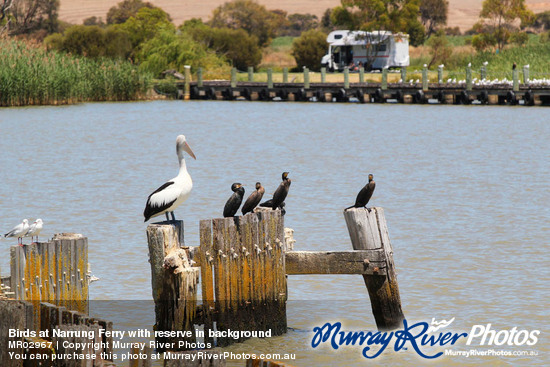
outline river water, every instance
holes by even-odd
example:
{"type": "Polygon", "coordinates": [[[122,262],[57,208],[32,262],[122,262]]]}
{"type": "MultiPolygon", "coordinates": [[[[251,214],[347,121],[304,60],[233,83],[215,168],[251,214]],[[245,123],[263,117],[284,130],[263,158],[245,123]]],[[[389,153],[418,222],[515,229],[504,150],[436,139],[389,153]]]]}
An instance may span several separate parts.
{"type": "MultiPolygon", "coordinates": [[[[292,180],[284,226],[295,229],[295,250],[351,250],[342,209],[353,204],[358,190],[366,183],[368,174],[373,172],[377,187],[369,205],[384,207],[394,252],[403,309],[409,323],[455,319],[448,331],[469,333],[473,326],[491,324],[491,330],[540,330],[537,344],[530,346],[481,346],[479,337],[467,346],[464,339],[447,348],[421,347],[428,355],[440,350],[499,350],[536,352],[539,356],[441,356],[434,363],[420,357],[411,347],[393,352],[393,343],[373,362],[363,357],[360,346],[347,346],[336,350],[325,344],[312,349],[312,328],[340,320],[345,330],[376,330],[366,290],[361,276],[289,276],[288,335],[246,342],[226,349],[235,353],[296,353],[295,366],[359,366],[375,362],[400,365],[469,364],[542,365],[549,360],[549,301],[550,177],[550,110],[537,107],[381,105],[297,103],[155,101],[130,103],[95,103],[67,106],[0,109],[0,227],[5,233],[23,218],[42,218],[45,224],[41,240],[58,232],[80,232],[89,238],[89,259],[94,274],[102,279],[90,286],[90,299],[99,301],[91,311],[115,322],[115,329],[150,328],[154,322],[151,300],[150,269],[142,212],[148,194],[177,173],[175,137],[184,133],[198,160],[186,159],[195,186],[189,200],[176,211],[176,217],[185,221],[186,245],[198,245],[198,220],[221,216],[232,182],[242,182],[249,194],[258,180],[272,193],[280,181],[281,172],[288,171],[292,180]],[[124,306],[112,307],[98,300],[123,300],[124,306]]],[[[11,240],[0,241],[0,270],[7,275],[11,240]]]]}

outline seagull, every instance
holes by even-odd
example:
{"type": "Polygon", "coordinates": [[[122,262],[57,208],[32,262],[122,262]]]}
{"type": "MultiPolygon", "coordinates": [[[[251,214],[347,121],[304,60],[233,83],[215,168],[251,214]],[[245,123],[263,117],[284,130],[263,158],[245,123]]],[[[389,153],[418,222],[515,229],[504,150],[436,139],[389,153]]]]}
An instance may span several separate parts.
{"type": "Polygon", "coordinates": [[[484,61],[483,64],[485,66],[489,65],[488,64],[488,61],[484,61]]]}
{"type": "Polygon", "coordinates": [[[189,197],[192,187],[192,181],[191,177],[187,171],[185,160],[183,156],[183,151],[187,152],[192,158],[197,159],[189,146],[184,135],[179,135],[176,140],[176,149],[180,168],[177,176],[167,182],[156,190],[148,197],[144,212],[145,222],[151,218],[165,214],[168,221],[169,219],[168,213],[171,213],[172,219],[175,221],[174,210],[189,197]]]}
{"type": "Polygon", "coordinates": [[[4,235],[5,238],[12,237],[17,237],[18,239],[18,244],[22,245],[22,239],[26,234],[29,228],[28,220],[27,219],[23,219],[22,223],[16,226],[9,232],[4,235]]]}
{"type": "Polygon", "coordinates": [[[31,241],[33,241],[33,237],[36,236],[36,240],[38,243],[38,236],[41,231],[43,227],[43,223],[42,219],[38,218],[33,224],[31,224],[28,230],[25,235],[25,237],[27,237],[31,236],[31,241]]]}
{"type": "Polygon", "coordinates": [[[468,67],[471,67],[471,61],[468,65],[468,67]]]}

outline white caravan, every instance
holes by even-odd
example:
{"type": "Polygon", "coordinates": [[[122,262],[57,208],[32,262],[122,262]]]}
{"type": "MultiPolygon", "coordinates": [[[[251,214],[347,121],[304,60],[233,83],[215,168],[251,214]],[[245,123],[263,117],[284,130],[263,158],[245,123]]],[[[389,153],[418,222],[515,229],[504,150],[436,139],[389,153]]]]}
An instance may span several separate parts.
{"type": "Polygon", "coordinates": [[[409,35],[401,33],[393,33],[389,31],[376,31],[370,32],[360,31],[338,30],[330,33],[327,37],[327,43],[329,44],[328,53],[322,59],[321,64],[330,71],[342,71],[346,67],[350,67],[350,69],[357,69],[362,66],[368,70],[408,66],[410,62],[409,57],[409,35]]]}

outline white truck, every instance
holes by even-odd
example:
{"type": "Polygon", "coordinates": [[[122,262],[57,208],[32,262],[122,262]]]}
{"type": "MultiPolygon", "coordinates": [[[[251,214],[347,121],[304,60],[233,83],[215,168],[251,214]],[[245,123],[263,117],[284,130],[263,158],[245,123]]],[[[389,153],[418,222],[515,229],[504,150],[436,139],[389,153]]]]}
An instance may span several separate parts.
{"type": "Polygon", "coordinates": [[[357,70],[362,66],[368,71],[373,70],[380,70],[387,68],[408,66],[410,62],[409,55],[409,35],[401,33],[393,33],[389,31],[374,31],[370,32],[360,31],[338,30],[330,33],[327,37],[327,43],[329,44],[328,53],[322,59],[321,64],[330,71],[343,71],[346,66],[353,70],[357,70]]]}

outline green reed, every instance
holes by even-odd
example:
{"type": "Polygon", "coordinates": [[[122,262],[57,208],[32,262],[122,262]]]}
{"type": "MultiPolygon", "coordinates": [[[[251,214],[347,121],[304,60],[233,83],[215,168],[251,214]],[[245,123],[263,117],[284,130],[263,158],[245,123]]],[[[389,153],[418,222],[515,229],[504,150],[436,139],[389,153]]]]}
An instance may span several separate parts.
{"type": "Polygon", "coordinates": [[[148,73],[139,72],[137,67],[126,61],[109,59],[90,59],[82,57],[76,57],[53,51],[49,51],[42,47],[20,41],[5,39],[0,39],[0,106],[12,106],[58,104],[65,104],[89,101],[124,101],[140,99],[144,97],[151,84],[151,77],[148,73]]]}

